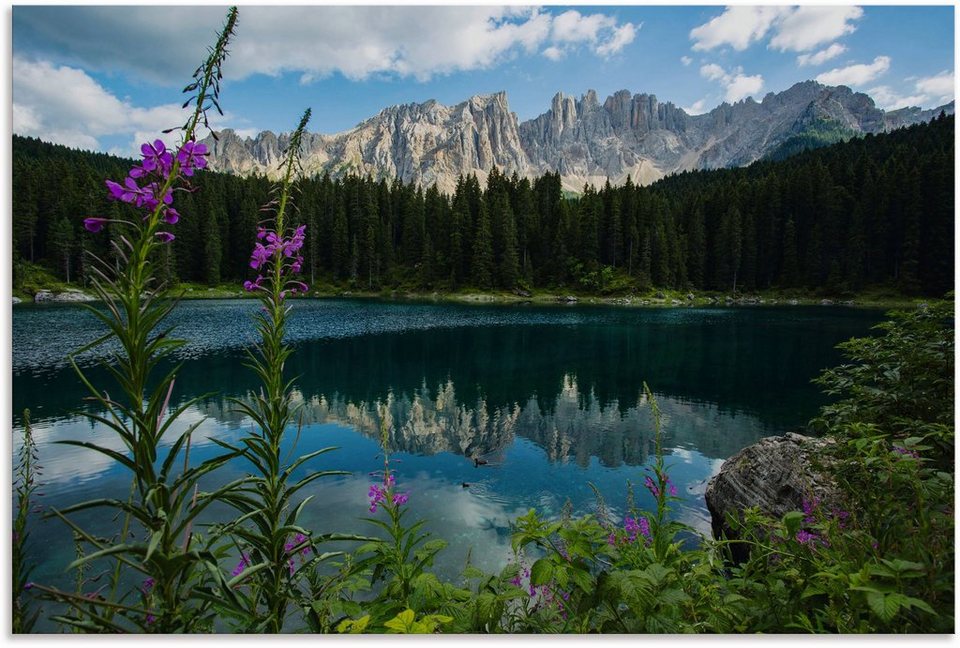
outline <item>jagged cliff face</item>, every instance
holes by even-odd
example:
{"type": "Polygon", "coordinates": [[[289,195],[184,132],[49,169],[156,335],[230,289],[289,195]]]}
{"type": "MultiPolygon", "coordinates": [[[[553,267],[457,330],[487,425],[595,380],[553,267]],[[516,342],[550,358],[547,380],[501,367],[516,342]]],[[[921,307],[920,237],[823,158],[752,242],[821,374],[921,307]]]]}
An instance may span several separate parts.
{"type": "MultiPolygon", "coordinates": [[[[578,99],[557,93],[547,112],[521,124],[510,110],[505,92],[475,97],[449,108],[435,101],[391,107],[345,132],[334,135],[312,134],[305,138],[304,167],[307,173],[330,173],[333,178],[349,173],[414,182],[452,193],[459,175],[475,173],[483,183],[492,168],[532,178],[554,170],[560,173],[565,187],[578,192],[585,184],[622,183],[629,177],[635,183],[648,184],[672,172],[746,165],[767,155],[788,139],[827,124],[850,134],[875,133],[929,120],[941,111],[909,108],[884,113],[869,96],[843,87],[828,87],[808,80],[778,94],[770,93],[759,103],[750,98],[733,105],[724,103],[708,113],[692,116],[671,103],[660,103],[655,96],[621,90],[600,103],[592,89],[578,99]]],[[[217,142],[208,137],[212,168],[239,174],[263,173],[275,175],[289,136],[266,131],[246,140],[225,129],[217,142]]],[[[953,102],[941,108],[953,114],[953,102]]]]}

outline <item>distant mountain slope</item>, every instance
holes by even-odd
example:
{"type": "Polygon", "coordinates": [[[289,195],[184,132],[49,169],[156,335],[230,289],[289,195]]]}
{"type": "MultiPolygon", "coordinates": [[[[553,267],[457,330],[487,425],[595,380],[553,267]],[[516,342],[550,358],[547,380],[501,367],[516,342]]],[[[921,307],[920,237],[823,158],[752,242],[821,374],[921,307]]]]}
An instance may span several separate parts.
{"type": "MultiPolygon", "coordinates": [[[[565,189],[580,190],[584,184],[623,183],[628,176],[637,184],[647,184],[676,171],[742,166],[769,156],[779,159],[798,151],[868,133],[878,133],[929,120],[943,110],[953,115],[954,102],[932,110],[908,108],[885,112],[868,96],[843,86],[830,87],[808,80],[777,94],[769,93],[759,103],[750,98],[732,105],[725,103],[705,114],[690,115],[672,103],[660,103],[656,96],[620,90],[601,103],[592,89],[578,99],[558,93],[545,113],[521,124],[510,110],[505,92],[477,96],[451,107],[432,101],[389,107],[347,131],[332,135],[312,134],[306,138],[305,170],[340,177],[348,171],[436,186],[451,193],[460,174],[476,173],[483,181],[492,168],[533,178],[548,172],[560,172],[565,189]]],[[[230,130],[223,130],[218,141],[208,138],[213,169],[244,175],[253,173],[274,174],[288,137],[265,131],[252,138],[242,138],[230,130]]]]}

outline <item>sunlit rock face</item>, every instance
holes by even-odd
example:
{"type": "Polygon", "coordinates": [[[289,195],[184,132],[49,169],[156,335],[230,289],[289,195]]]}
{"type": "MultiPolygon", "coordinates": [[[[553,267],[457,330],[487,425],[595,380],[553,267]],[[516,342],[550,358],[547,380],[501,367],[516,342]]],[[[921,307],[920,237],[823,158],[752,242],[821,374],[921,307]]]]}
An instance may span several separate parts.
{"type": "MultiPolygon", "coordinates": [[[[390,107],[344,132],[332,135],[308,134],[304,140],[304,170],[309,174],[329,174],[335,178],[351,173],[438,187],[443,193],[453,192],[459,176],[474,173],[483,183],[492,169],[533,179],[548,172],[559,172],[565,189],[579,192],[585,184],[621,183],[649,184],[673,172],[740,166],[762,159],[793,137],[827,127],[844,137],[880,132],[930,120],[943,110],[952,115],[954,102],[935,109],[906,108],[888,112],[879,109],[867,94],[857,93],[844,86],[830,87],[808,80],[779,93],[768,93],[759,103],[750,97],[734,104],[724,103],[705,114],[691,115],[669,102],[661,102],[656,96],[620,90],[601,102],[593,89],[578,98],[557,93],[545,113],[521,123],[511,110],[505,92],[476,96],[450,107],[433,100],[390,107]]],[[[234,173],[276,175],[290,135],[264,131],[252,138],[242,138],[231,130],[223,130],[217,139],[207,138],[212,169],[234,173]]]]}

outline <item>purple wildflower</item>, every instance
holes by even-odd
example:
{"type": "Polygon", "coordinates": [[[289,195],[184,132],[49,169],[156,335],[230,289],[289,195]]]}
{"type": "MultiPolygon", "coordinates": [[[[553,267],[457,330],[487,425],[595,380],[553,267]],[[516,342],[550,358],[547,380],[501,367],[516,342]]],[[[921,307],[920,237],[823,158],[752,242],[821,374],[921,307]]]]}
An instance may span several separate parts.
{"type": "Polygon", "coordinates": [[[820,500],[817,498],[812,498],[814,499],[809,501],[805,499],[802,500],[802,508],[805,515],[804,520],[805,524],[813,524],[816,520],[814,514],[819,504],[820,500]]]}
{"type": "Polygon", "coordinates": [[[802,529],[797,532],[796,536],[796,540],[801,543],[809,546],[813,546],[817,541],[821,540],[820,536],[814,533],[809,532],[802,529]]]}
{"type": "Polygon", "coordinates": [[[919,458],[919,453],[913,450],[900,446],[893,446],[894,451],[903,456],[908,456],[912,458],[919,458]]]}
{"type": "Polygon", "coordinates": [[[184,175],[189,177],[194,175],[194,169],[204,169],[207,165],[207,161],[205,157],[208,153],[206,145],[191,140],[184,143],[177,154],[177,159],[181,165],[181,170],[184,175]]]}
{"type": "Polygon", "coordinates": [[[175,208],[170,207],[165,210],[163,215],[163,219],[165,223],[173,225],[179,221],[180,215],[175,208]]]}
{"type": "Polygon", "coordinates": [[[134,203],[143,192],[139,186],[133,178],[127,177],[122,185],[107,179],[105,183],[112,199],[122,201],[120,202],[134,203]]]}
{"type": "Polygon", "coordinates": [[[34,587],[34,583],[32,582],[28,582],[24,584],[24,590],[29,590],[33,588],[34,587]]]}
{"type": "Polygon", "coordinates": [[[148,143],[141,144],[141,152],[144,159],[141,165],[144,172],[154,172],[160,175],[166,176],[171,171],[173,160],[172,154],[168,152],[165,143],[161,140],[157,139],[152,144],[148,143]]]}
{"type": "Polygon", "coordinates": [[[646,476],[644,483],[645,487],[652,493],[655,498],[659,498],[660,494],[660,491],[658,487],[650,476],[646,476]]]}
{"type": "Polygon", "coordinates": [[[156,617],[151,613],[147,613],[145,620],[148,625],[152,625],[156,620],[156,617]]]}
{"type": "Polygon", "coordinates": [[[607,539],[607,543],[612,546],[616,545],[616,537],[615,533],[610,533],[607,539]]]}
{"type": "Polygon", "coordinates": [[[375,484],[370,486],[368,493],[368,497],[370,500],[370,505],[369,509],[371,513],[376,513],[378,505],[385,501],[387,494],[387,490],[378,485],[375,484]]]}
{"type": "Polygon", "coordinates": [[[167,243],[171,242],[175,240],[175,236],[171,232],[160,231],[155,234],[156,238],[162,243],[167,243]]]}
{"type": "Polygon", "coordinates": [[[624,521],[624,529],[627,533],[630,542],[635,542],[638,536],[641,535],[645,538],[650,539],[650,532],[649,521],[644,517],[635,518],[627,516],[624,521]]]}
{"type": "Polygon", "coordinates": [[[143,582],[141,588],[144,594],[148,593],[152,590],[155,585],[155,580],[151,577],[147,577],[143,582]]]}
{"type": "Polygon", "coordinates": [[[237,565],[231,573],[235,577],[240,575],[249,565],[249,557],[246,553],[241,553],[241,559],[237,565]]]}
{"type": "Polygon", "coordinates": [[[109,222],[109,219],[98,217],[90,217],[83,220],[84,226],[89,232],[96,233],[101,231],[105,224],[109,222]]]}
{"type": "Polygon", "coordinates": [[[397,506],[401,506],[407,503],[409,498],[409,493],[400,493],[402,494],[397,494],[393,496],[393,503],[397,506]]]}

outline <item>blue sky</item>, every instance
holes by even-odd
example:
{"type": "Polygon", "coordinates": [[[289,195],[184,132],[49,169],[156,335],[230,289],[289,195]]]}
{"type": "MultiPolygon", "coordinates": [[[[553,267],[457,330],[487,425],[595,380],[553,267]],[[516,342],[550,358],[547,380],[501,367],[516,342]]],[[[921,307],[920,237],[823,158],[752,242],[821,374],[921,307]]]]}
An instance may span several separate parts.
{"type": "MultiPolygon", "coordinates": [[[[757,100],[808,78],[869,93],[885,109],[914,105],[933,108],[954,98],[954,8],[950,6],[626,6],[446,6],[242,7],[221,96],[226,115],[215,124],[251,134],[259,130],[290,131],[305,107],[313,107],[312,132],[331,133],[345,130],[389,105],[437,99],[448,106],[474,95],[506,90],[511,108],[522,121],[546,112],[556,92],[579,96],[592,87],[602,99],[619,89],[654,94],[693,113],[752,96],[757,100]]],[[[13,132],[82,148],[130,154],[140,142],[181,121],[180,92],[211,43],[226,11],[220,7],[14,6],[13,11],[13,132]]]]}

